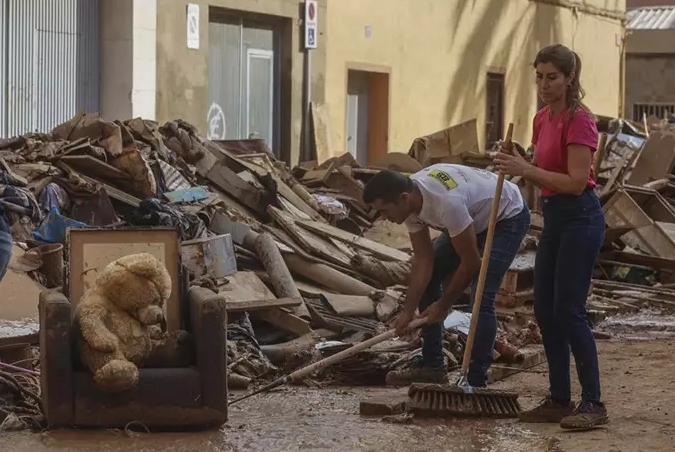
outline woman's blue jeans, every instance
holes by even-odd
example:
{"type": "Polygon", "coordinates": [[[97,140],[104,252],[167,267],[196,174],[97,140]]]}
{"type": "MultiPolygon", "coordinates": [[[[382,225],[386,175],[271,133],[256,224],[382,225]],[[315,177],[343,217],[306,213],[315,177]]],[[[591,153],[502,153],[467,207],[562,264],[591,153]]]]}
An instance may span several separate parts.
{"type": "Polygon", "coordinates": [[[570,349],[574,356],[578,376],[582,389],[582,400],[590,402],[600,402],[601,396],[598,359],[595,340],[587,317],[586,302],[597,257],[604,241],[605,217],[595,190],[589,189],[579,196],[561,194],[542,198],[542,209],[544,225],[539,241],[535,267],[535,298],[534,311],[542,336],[549,367],[550,395],[554,400],[565,403],[571,401],[570,366],[570,349]]]}

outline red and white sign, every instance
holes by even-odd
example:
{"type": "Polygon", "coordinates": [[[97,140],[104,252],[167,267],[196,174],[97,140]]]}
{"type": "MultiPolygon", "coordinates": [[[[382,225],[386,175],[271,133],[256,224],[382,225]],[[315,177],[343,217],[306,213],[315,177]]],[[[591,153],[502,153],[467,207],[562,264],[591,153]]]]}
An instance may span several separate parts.
{"type": "Polygon", "coordinates": [[[307,49],[317,49],[318,27],[317,15],[318,9],[317,0],[305,0],[305,47],[307,49]]]}

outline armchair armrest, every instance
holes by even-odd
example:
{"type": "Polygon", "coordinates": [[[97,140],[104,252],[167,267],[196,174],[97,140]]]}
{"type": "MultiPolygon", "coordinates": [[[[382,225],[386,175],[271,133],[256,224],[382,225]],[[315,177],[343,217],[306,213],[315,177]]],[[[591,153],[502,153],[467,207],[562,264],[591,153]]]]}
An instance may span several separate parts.
{"type": "Polygon", "coordinates": [[[191,332],[194,339],[196,354],[196,366],[201,375],[203,405],[226,413],[228,396],[227,387],[226,323],[227,319],[225,301],[223,297],[205,288],[195,286],[189,289],[190,321],[191,332]]]}
{"type": "Polygon", "coordinates": [[[74,417],[73,384],[74,373],[72,355],[72,311],[70,302],[62,293],[51,290],[45,290],[40,293],[39,310],[40,330],[39,334],[40,352],[41,386],[43,410],[50,428],[72,426],[74,417]]]}

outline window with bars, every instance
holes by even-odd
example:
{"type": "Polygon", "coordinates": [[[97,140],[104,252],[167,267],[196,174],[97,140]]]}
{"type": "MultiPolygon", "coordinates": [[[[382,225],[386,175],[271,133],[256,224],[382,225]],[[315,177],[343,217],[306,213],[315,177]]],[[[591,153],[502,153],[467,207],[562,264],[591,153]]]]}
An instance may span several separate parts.
{"type": "Polygon", "coordinates": [[[667,119],[670,115],[675,113],[675,104],[655,103],[635,103],[633,106],[633,115],[632,119],[635,121],[642,121],[643,115],[647,117],[654,116],[660,119],[667,119]]]}

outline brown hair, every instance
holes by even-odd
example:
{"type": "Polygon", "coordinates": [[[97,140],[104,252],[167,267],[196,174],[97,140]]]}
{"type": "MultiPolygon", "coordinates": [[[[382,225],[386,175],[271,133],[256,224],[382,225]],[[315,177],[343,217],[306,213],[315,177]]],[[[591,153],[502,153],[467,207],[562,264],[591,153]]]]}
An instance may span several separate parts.
{"type": "Polygon", "coordinates": [[[561,44],[552,44],[541,49],[536,56],[533,65],[535,68],[540,63],[550,63],[566,76],[570,78],[570,82],[567,88],[566,96],[567,106],[569,110],[569,118],[572,118],[578,107],[590,112],[588,108],[582,101],[585,96],[585,92],[580,83],[580,78],[582,66],[581,60],[579,56],[576,52],[561,44]]]}

